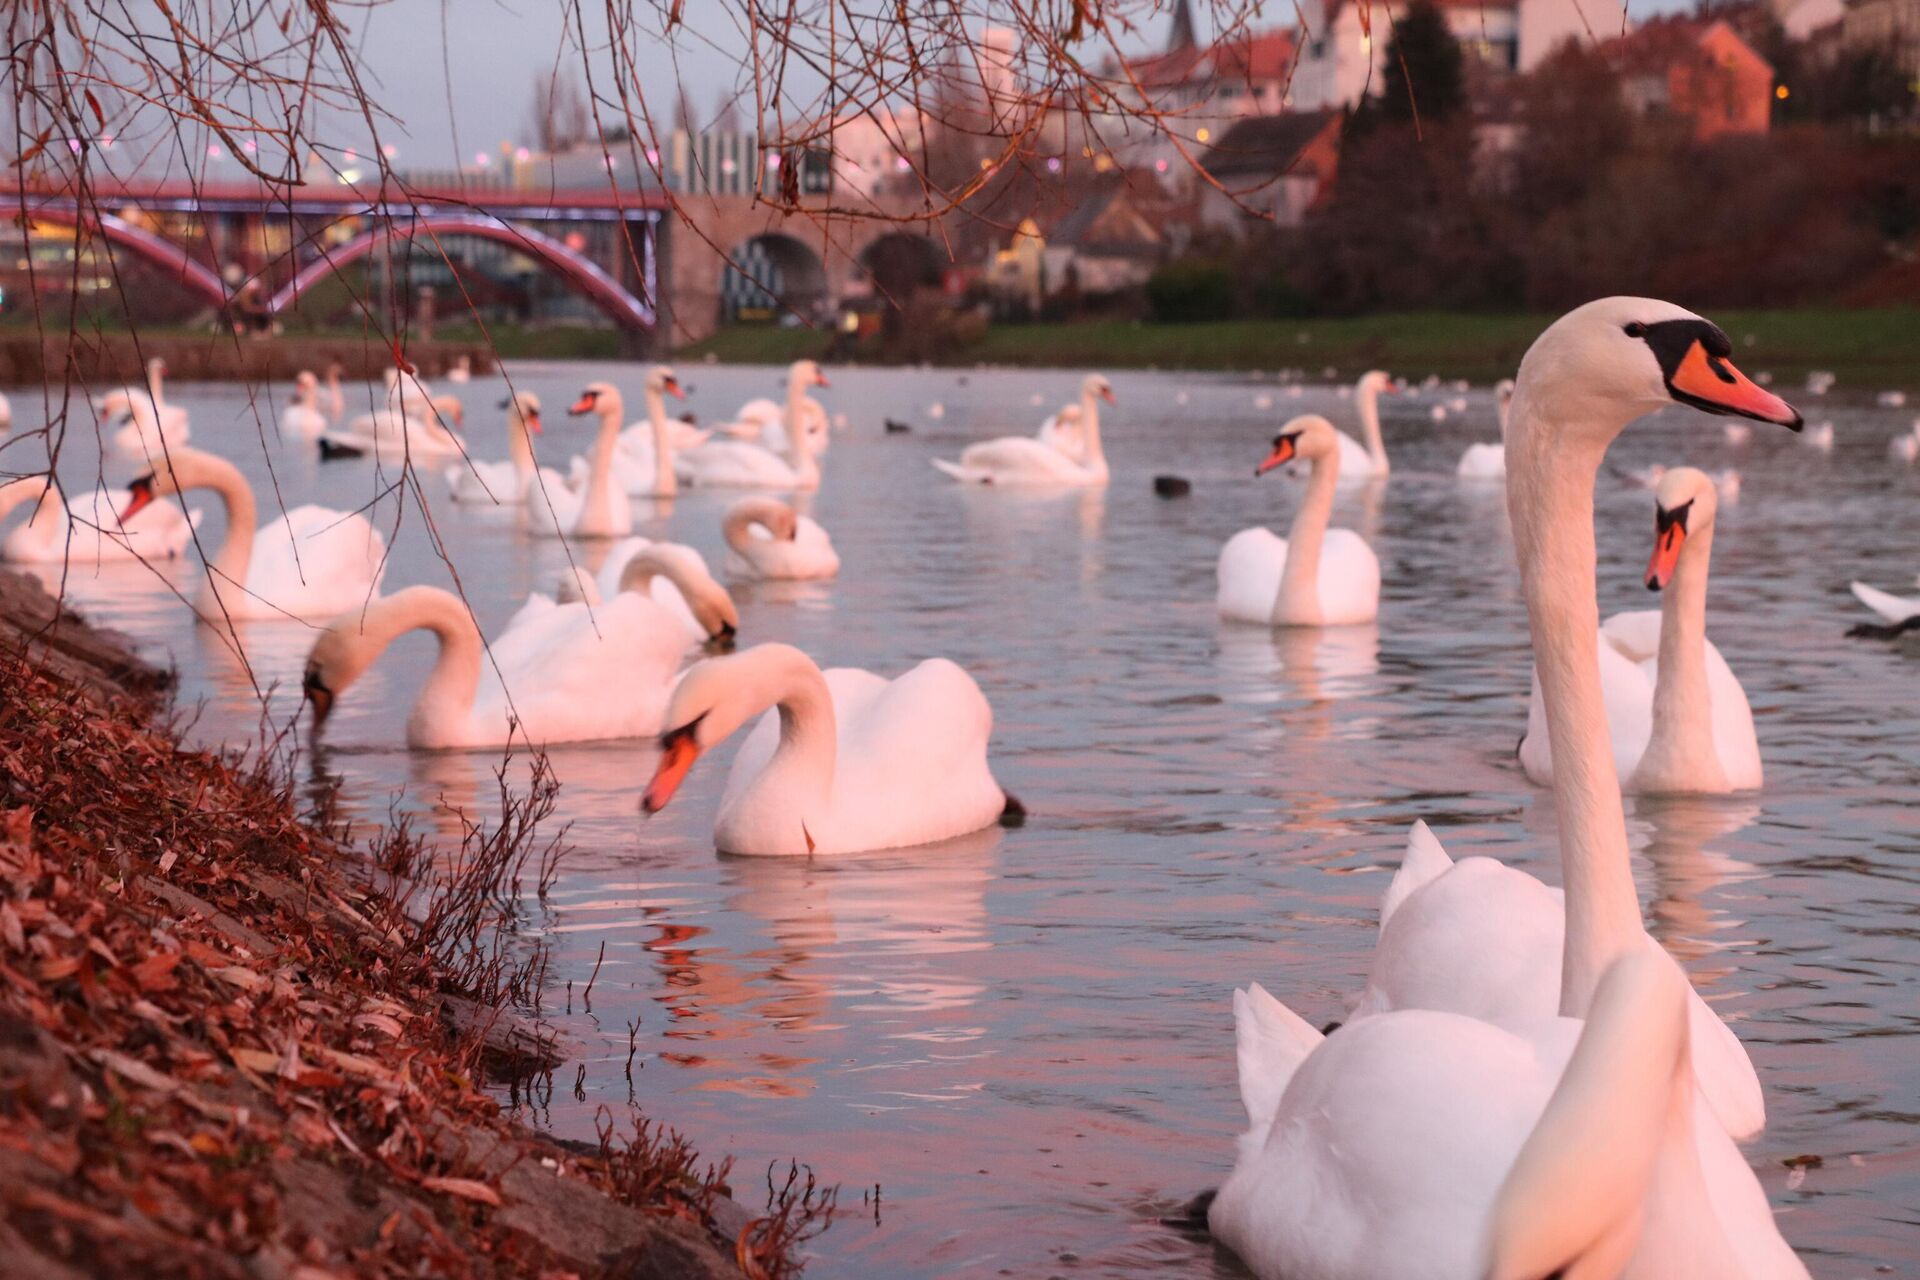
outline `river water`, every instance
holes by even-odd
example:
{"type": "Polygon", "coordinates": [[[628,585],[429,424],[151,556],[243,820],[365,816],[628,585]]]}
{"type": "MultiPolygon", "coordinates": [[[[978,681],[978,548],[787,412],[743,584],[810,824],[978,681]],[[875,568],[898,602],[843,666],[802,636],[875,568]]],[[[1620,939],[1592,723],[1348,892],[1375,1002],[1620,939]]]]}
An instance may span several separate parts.
{"type": "MultiPolygon", "coordinates": [[[[1426,818],[1454,853],[1488,852],[1556,879],[1552,807],[1512,760],[1525,715],[1528,645],[1501,491],[1453,478],[1460,450],[1496,433],[1485,388],[1439,424],[1429,414],[1451,391],[1385,401],[1391,482],[1342,494],[1334,521],[1364,531],[1384,565],[1378,627],[1299,635],[1219,624],[1212,610],[1214,558],[1223,539],[1254,522],[1285,529],[1300,483],[1251,473],[1283,418],[1311,408],[1352,429],[1350,400],[1239,377],[1115,374],[1119,406],[1103,419],[1115,479],[1109,492],[1042,496],[959,489],[927,465],[973,438],[1031,426],[1077,391],[1077,373],[833,370],[828,409],[845,414],[813,506],[845,562],[834,583],[738,588],[742,643],[788,640],[823,662],[891,673],[938,654],[971,670],[995,707],[994,771],[1032,812],[1027,826],[933,849],[811,862],[717,857],[709,836],[732,744],[702,761],[667,812],[645,821],[636,806],[654,757],[645,743],[555,750],[569,854],[540,921],[557,947],[545,1006],[589,1054],[520,1106],[557,1134],[591,1139],[597,1110],[658,1116],[735,1165],[739,1198],[758,1205],[768,1164],[798,1156],[842,1194],[809,1274],[854,1277],[1236,1275],[1231,1259],[1162,1220],[1227,1173],[1238,1127],[1230,990],[1257,979],[1316,1024],[1337,1017],[1362,984],[1381,896],[1414,818],[1426,818]],[[1162,471],[1191,478],[1192,497],[1159,500],[1148,481],[1162,471]],[[605,944],[589,1013],[580,996],[605,944]]],[[[1794,400],[1838,434],[1830,454],[1762,425],[1736,446],[1713,420],[1676,409],[1634,427],[1611,455],[1620,470],[1680,460],[1743,472],[1743,495],[1718,517],[1709,628],[1751,698],[1768,773],[1764,793],[1722,801],[1628,801],[1635,870],[1653,927],[1751,1049],[1769,1096],[1770,1126],[1747,1151],[1788,1236],[1822,1280],[1920,1271],[1920,646],[1844,640],[1855,576],[1910,594],[1920,563],[1920,471],[1886,461],[1886,442],[1911,419],[1847,388],[1794,400]],[[1781,1161],[1803,1153],[1824,1163],[1796,1177],[1781,1161]]],[[[173,598],[198,572],[185,560],[159,578],[136,567],[68,583],[83,609],[176,666],[198,740],[245,744],[263,723],[256,686],[278,681],[267,722],[292,714],[308,634],[288,625],[250,627],[251,677],[173,598]]],[[[342,776],[348,811],[378,822],[399,801],[452,838],[459,829],[439,801],[492,813],[493,757],[408,752],[404,716],[434,648],[414,635],[345,695],[303,770],[342,776]]],[[[326,465],[261,429],[242,390],[181,385],[197,443],[233,457],[271,501],[371,508],[396,539],[386,587],[450,581],[414,499],[395,497],[371,462],[326,465]]],[[[515,514],[452,506],[435,478],[425,485],[437,534],[485,624],[498,624],[562,565],[558,543],[528,539],[515,514]]],[[[1651,495],[1614,474],[1598,493],[1601,609],[1646,608],[1651,495]]],[[[521,365],[515,379],[547,404],[543,458],[585,449],[590,427],[558,412],[590,377],[612,377],[638,399],[639,367],[521,365]]],[[[693,543],[719,568],[722,493],[635,504],[640,533],[693,543]]],[[[781,387],[776,369],[683,367],[703,421],[781,387]]],[[[504,457],[498,379],[463,389],[477,455],[504,457]]],[[[62,459],[70,483],[95,474],[83,430],[62,459]]],[[[37,468],[39,444],[16,438],[0,470],[37,468]]]]}

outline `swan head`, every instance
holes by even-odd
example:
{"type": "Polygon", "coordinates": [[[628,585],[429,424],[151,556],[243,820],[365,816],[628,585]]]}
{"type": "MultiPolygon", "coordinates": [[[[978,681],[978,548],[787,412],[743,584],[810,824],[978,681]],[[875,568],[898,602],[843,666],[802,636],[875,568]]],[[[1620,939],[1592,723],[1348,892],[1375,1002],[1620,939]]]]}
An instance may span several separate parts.
{"type": "Polygon", "coordinates": [[[654,576],[666,577],[677,589],[711,645],[723,651],[731,648],[739,626],[739,614],[730,593],[709,573],[704,560],[695,549],[675,543],[657,542],[644,546],[627,561],[619,576],[618,590],[648,593],[654,576]]]}
{"type": "Polygon", "coordinates": [[[1118,405],[1109,379],[1104,374],[1094,373],[1086,376],[1082,385],[1083,395],[1097,398],[1111,405],[1118,405]]]}
{"type": "Polygon", "coordinates": [[[1271,452],[1256,468],[1255,477],[1294,461],[1316,461],[1331,454],[1337,454],[1338,438],[1336,430],[1328,420],[1318,415],[1302,415],[1289,420],[1273,439],[1271,452]]]}
{"type": "Polygon", "coordinates": [[[664,365],[656,365],[650,370],[645,385],[647,391],[655,394],[670,395],[679,400],[686,400],[686,394],[672,369],[664,365]]]}
{"type": "Polygon", "coordinates": [[[128,498],[118,518],[123,524],[158,498],[178,494],[206,483],[210,464],[216,460],[188,446],[172,447],[154,459],[154,470],[137,478],[128,485],[128,498]]]}
{"type": "Polygon", "coordinates": [[[1556,415],[1563,426],[1589,422],[1609,440],[1630,419],[1675,402],[1716,414],[1745,417],[1800,430],[1802,417],[1785,401],[1753,383],[1731,363],[1732,345],[1725,333],[1706,319],[1668,302],[1635,297],[1609,297],[1575,308],[1548,327],[1523,357],[1519,378],[1532,402],[1550,401],[1568,410],[1556,415]]]}
{"type": "Polygon", "coordinates": [[[809,359],[795,361],[789,372],[789,388],[796,386],[802,391],[814,387],[831,387],[830,382],[816,361],[809,359]]]}
{"type": "Polygon", "coordinates": [[[302,370],[296,375],[295,386],[302,391],[318,387],[319,380],[316,374],[308,370],[302,370]]]}
{"type": "Polygon", "coordinates": [[[1697,536],[1711,527],[1717,514],[1718,492],[1713,478],[1693,467],[1677,467],[1665,471],[1658,481],[1655,492],[1655,540],[1645,579],[1648,590],[1661,590],[1670,582],[1683,547],[1689,536],[1697,536]]]}
{"type": "Polygon", "coordinates": [[[666,727],[660,739],[661,758],[641,800],[643,810],[652,815],[666,806],[701,754],[726,739],[750,719],[780,700],[794,679],[809,671],[818,680],[818,668],[799,650],[783,644],[761,644],[738,654],[708,659],[689,668],[675,687],[663,720],[666,727]]]}
{"type": "Polygon", "coordinates": [[[582,566],[574,565],[560,572],[554,588],[554,597],[557,603],[583,603],[596,607],[603,601],[594,578],[582,566]]]}
{"type": "Polygon", "coordinates": [[[1398,388],[1392,376],[1383,370],[1374,369],[1363,373],[1356,383],[1356,392],[1363,396],[1393,395],[1397,393],[1398,388]]]}
{"type": "Polygon", "coordinates": [[[620,392],[609,382],[597,381],[587,385],[568,409],[569,416],[580,416],[592,413],[617,419],[621,415],[623,407],[620,392]]]}
{"type": "Polygon", "coordinates": [[[541,434],[543,430],[541,419],[541,404],[538,396],[531,392],[519,392],[499,402],[498,408],[507,411],[510,417],[518,420],[526,429],[534,434],[541,434]]]}

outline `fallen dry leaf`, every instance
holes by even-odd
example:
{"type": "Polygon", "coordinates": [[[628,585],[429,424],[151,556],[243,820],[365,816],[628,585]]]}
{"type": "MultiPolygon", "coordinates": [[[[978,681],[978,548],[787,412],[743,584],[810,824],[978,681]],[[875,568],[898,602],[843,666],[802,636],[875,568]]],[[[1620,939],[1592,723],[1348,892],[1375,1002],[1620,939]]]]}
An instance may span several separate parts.
{"type": "Polygon", "coordinates": [[[421,1180],[422,1186],[428,1189],[497,1207],[501,1206],[503,1202],[498,1192],[486,1183],[468,1179],[447,1177],[428,1177],[421,1180]]]}

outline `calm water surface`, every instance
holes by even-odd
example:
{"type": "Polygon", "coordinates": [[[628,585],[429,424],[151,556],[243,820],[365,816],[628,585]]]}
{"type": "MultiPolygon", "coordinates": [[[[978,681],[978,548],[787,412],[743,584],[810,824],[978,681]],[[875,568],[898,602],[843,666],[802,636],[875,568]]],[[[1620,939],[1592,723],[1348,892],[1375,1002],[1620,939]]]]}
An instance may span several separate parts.
{"type": "MultiPolygon", "coordinates": [[[[1501,492],[1451,475],[1464,444],[1495,435],[1488,393],[1435,425],[1430,394],[1386,402],[1391,482],[1343,494],[1334,518],[1367,534],[1384,564],[1378,628],[1293,635],[1219,624],[1212,610],[1214,556],[1227,535],[1258,521],[1285,529],[1300,483],[1250,477],[1275,427],[1293,412],[1318,409],[1352,430],[1351,405],[1328,388],[1286,389],[1242,379],[1120,373],[1105,429],[1115,476],[1110,492],[1035,496],[958,489],[926,464],[973,438],[1031,426],[1077,390],[1077,373],[834,370],[828,408],[847,414],[812,506],[845,561],[836,583],[738,588],[743,642],[792,641],[823,662],[895,673],[932,654],[967,666],[995,705],[995,773],[1032,810],[1029,825],[930,850],[808,862],[717,857],[709,833],[732,745],[701,763],[669,811],[647,822],[636,807],[653,755],[644,743],[556,750],[571,851],[543,920],[558,947],[546,1006],[591,1055],[578,1096],[571,1063],[526,1109],[556,1133],[591,1138],[596,1109],[636,1109],[683,1129],[708,1155],[734,1154],[741,1197],[756,1204],[767,1163],[797,1155],[842,1188],[843,1216],[820,1242],[812,1275],[857,1277],[1235,1275],[1232,1260],[1160,1220],[1226,1174],[1241,1115],[1234,1079],[1230,990],[1256,978],[1315,1023],[1337,1017],[1362,985],[1381,896],[1413,819],[1428,819],[1455,855],[1489,852],[1557,880],[1552,804],[1515,767],[1530,656],[1501,492]],[[1191,499],[1159,501],[1147,483],[1159,471],[1192,478],[1191,499]],[[590,1014],[564,987],[582,988],[605,944],[590,1014]],[[882,435],[883,416],[916,423],[913,435],[882,435]]],[[[1751,1049],[1769,1094],[1770,1127],[1748,1152],[1790,1239],[1822,1279],[1920,1272],[1920,649],[1844,640],[1853,577],[1908,591],[1920,566],[1920,471],[1886,462],[1885,443],[1910,418],[1840,393],[1793,398],[1839,433],[1831,455],[1763,426],[1735,447],[1714,420],[1675,410],[1633,428],[1611,455],[1621,470],[1659,461],[1741,469],[1745,492],[1718,518],[1710,630],[1750,694],[1768,772],[1764,794],[1718,801],[1627,802],[1637,876],[1654,928],[1751,1049]],[[1804,1152],[1825,1160],[1794,1186],[1781,1159],[1804,1152]]],[[[288,717],[310,633],[254,625],[251,676],[168,594],[198,574],[189,559],[162,581],[137,568],[71,583],[74,598],[178,668],[202,740],[248,741],[262,720],[254,688],[280,681],[269,715],[288,717]]],[[[344,776],[350,809],[378,821],[399,792],[450,836],[459,830],[437,800],[490,813],[493,758],[407,752],[404,715],[434,650],[415,635],[342,698],[311,768],[344,776]]],[[[321,466],[259,426],[239,389],[179,386],[199,443],[238,460],[263,497],[372,510],[396,542],[386,586],[449,582],[418,504],[367,462],[321,466]]],[[[454,507],[435,478],[425,486],[436,529],[483,622],[496,626],[564,563],[559,543],[527,539],[516,514],[454,507]]],[[[1599,496],[1602,611],[1645,607],[1651,495],[1603,475],[1599,496]]],[[[720,493],[635,504],[641,533],[692,543],[721,565],[720,493]]],[[[600,367],[528,366],[515,375],[548,405],[543,457],[584,450],[590,428],[557,412],[600,367]]],[[[703,421],[780,387],[775,369],[684,367],[703,421]]],[[[497,379],[464,388],[477,455],[504,457],[497,379]]],[[[0,469],[33,469],[38,443],[15,441],[0,469]]],[[[94,473],[80,441],[63,460],[71,481],[94,473]]],[[[638,400],[639,368],[611,372],[638,400]]]]}

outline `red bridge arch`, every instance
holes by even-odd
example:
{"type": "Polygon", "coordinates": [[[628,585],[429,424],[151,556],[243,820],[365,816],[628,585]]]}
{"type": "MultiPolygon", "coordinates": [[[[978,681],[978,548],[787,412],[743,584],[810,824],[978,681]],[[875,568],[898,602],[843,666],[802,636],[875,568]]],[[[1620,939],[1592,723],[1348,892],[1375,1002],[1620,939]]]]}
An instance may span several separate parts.
{"type": "Polygon", "coordinates": [[[82,214],[76,209],[64,208],[56,204],[34,206],[28,213],[30,220],[81,229],[90,228],[112,244],[126,249],[172,276],[177,276],[188,291],[215,307],[224,307],[228,301],[227,289],[217,273],[194,258],[178,244],[136,226],[114,215],[103,213],[82,214]]]}
{"type": "MultiPolygon", "coordinates": [[[[302,293],[326,277],[363,258],[396,239],[410,241],[422,235],[435,236],[468,235],[501,243],[535,258],[580,289],[585,296],[624,328],[652,330],[656,322],[656,310],[645,300],[634,295],[600,265],[548,235],[489,215],[463,212],[429,214],[374,227],[310,263],[272,297],[268,307],[276,314],[291,306],[302,293]]],[[[654,276],[650,229],[645,273],[650,287],[654,276]]]]}

